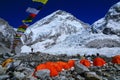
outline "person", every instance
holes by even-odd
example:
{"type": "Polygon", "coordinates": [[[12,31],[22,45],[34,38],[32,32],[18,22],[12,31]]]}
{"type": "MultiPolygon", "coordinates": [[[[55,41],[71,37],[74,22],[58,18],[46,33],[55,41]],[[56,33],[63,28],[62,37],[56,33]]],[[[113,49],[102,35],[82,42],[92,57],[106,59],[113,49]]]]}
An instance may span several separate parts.
{"type": "Polygon", "coordinates": [[[31,48],[31,52],[33,52],[33,48],[31,48]]]}
{"type": "Polygon", "coordinates": [[[99,53],[96,53],[97,57],[101,56],[99,54],[99,53]]]}

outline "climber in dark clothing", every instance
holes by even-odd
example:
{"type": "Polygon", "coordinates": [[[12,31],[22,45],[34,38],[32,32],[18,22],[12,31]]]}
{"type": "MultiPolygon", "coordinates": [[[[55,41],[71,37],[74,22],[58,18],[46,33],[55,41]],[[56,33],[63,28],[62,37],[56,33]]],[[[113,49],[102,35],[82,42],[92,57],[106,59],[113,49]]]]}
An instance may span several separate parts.
{"type": "Polygon", "coordinates": [[[31,52],[33,52],[33,48],[31,48],[31,52]]]}

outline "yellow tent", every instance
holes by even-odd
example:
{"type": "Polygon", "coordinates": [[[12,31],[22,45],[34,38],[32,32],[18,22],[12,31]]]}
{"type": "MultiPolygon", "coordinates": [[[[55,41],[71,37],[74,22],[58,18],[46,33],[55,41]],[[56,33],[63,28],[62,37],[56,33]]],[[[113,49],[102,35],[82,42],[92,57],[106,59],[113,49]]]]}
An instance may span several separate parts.
{"type": "Polygon", "coordinates": [[[14,61],[12,58],[10,58],[6,59],[2,64],[2,67],[5,67],[10,63],[14,61]]]}

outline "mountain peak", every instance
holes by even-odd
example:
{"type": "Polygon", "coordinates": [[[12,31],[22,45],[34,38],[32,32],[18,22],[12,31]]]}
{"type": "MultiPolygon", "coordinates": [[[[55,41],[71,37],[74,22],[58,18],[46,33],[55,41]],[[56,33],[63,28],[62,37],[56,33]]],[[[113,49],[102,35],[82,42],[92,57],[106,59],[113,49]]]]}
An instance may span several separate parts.
{"type": "Polygon", "coordinates": [[[68,12],[62,10],[58,10],[52,13],[53,16],[57,15],[55,16],[62,16],[60,15],[64,16],[68,15],[72,17],[75,17],[73,15],[68,12]]]}
{"type": "Polygon", "coordinates": [[[120,6],[120,2],[117,3],[112,6],[115,7],[119,8],[120,6]]]}
{"type": "MultiPolygon", "coordinates": [[[[4,43],[6,47],[10,47],[11,41],[13,41],[15,33],[14,29],[12,28],[13,27],[8,24],[8,22],[1,18],[0,18],[0,46],[1,46],[1,43],[4,43]]],[[[1,48],[1,47],[0,48],[1,48]]]]}
{"type": "Polygon", "coordinates": [[[55,18],[66,19],[70,19],[71,16],[72,19],[76,19],[73,15],[65,11],[61,10],[58,10],[54,12],[47,17],[55,18]]]}
{"type": "Polygon", "coordinates": [[[92,26],[94,32],[103,32],[105,34],[111,34],[120,36],[120,2],[119,2],[115,4],[109,9],[109,10],[105,16],[106,17],[104,17],[101,19],[95,22],[92,26]]]}
{"type": "MultiPolygon", "coordinates": [[[[66,22],[68,23],[66,24],[71,24],[67,22],[69,21],[76,21],[83,25],[85,28],[86,25],[89,26],[89,24],[87,24],[78,19],[71,14],[65,11],[61,10],[58,10],[54,12],[42,19],[38,21],[32,25],[30,26],[32,27],[38,25],[39,23],[39,26],[46,25],[53,22],[54,21],[58,23],[59,24],[61,24],[66,22]]],[[[35,28],[36,27],[34,27],[34,28],[35,28]]]]}
{"type": "Polygon", "coordinates": [[[115,4],[109,9],[109,10],[105,17],[107,20],[112,19],[110,20],[116,21],[120,20],[120,2],[119,2],[115,4]]]}
{"type": "Polygon", "coordinates": [[[58,10],[54,12],[41,20],[38,21],[32,25],[26,30],[25,35],[28,35],[31,40],[26,39],[28,38],[23,38],[23,42],[24,40],[23,44],[25,41],[25,44],[34,43],[41,41],[44,41],[48,39],[49,40],[53,40],[54,43],[58,42],[61,40],[57,39],[64,36],[61,41],[63,40],[67,37],[66,36],[79,32],[82,33],[84,31],[89,32],[88,30],[86,31],[86,29],[90,28],[89,25],[79,20],[71,14],[65,11],[59,10],[58,10]]]}
{"type": "Polygon", "coordinates": [[[7,24],[8,24],[8,22],[1,18],[0,19],[0,25],[7,24]]]}
{"type": "Polygon", "coordinates": [[[67,12],[62,10],[58,10],[54,12],[55,14],[62,15],[63,14],[67,14],[67,12]]]}

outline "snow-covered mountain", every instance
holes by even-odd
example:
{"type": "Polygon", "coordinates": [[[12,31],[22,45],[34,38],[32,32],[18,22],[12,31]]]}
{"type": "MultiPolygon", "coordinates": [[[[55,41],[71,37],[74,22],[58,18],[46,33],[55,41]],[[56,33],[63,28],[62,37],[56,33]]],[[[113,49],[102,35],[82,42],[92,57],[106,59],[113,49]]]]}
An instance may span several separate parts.
{"type": "Polygon", "coordinates": [[[78,34],[72,35],[68,37],[62,42],[53,46],[50,48],[43,51],[44,52],[46,52],[52,54],[64,54],[73,55],[77,54],[84,55],[84,54],[89,55],[98,53],[108,56],[113,56],[117,54],[119,54],[120,50],[120,38],[118,36],[114,35],[97,34],[88,33],[90,34],[78,34]]]}
{"type": "Polygon", "coordinates": [[[21,49],[23,50],[20,52],[31,52],[31,48],[33,48],[36,53],[38,51],[52,54],[66,54],[70,55],[79,54],[83,55],[86,54],[94,54],[98,53],[109,56],[113,56],[120,53],[120,40],[119,33],[120,27],[119,29],[120,24],[119,19],[120,15],[115,18],[111,16],[118,15],[119,11],[117,8],[120,6],[120,3],[118,3],[111,7],[109,11],[106,15],[105,18],[103,18],[99,20],[92,25],[92,30],[91,29],[89,25],[77,19],[69,13],[59,10],[55,12],[41,20],[37,22],[31,26],[26,30],[25,35],[21,38],[24,44],[24,45],[21,49]],[[92,31],[94,32],[98,32],[93,34],[92,31]],[[114,14],[110,11],[114,11],[114,14]],[[105,35],[108,34],[110,35],[105,35]],[[116,10],[116,14],[115,12],[116,10]]]}
{"type": "Polygon", "coordinates": [[[6,39],[11,40],[14,38],[15,32],[13,27],[8,24],[8,22],[1,18],[0,19],[0,31],[1,35],[3,35],[6,39]]]}
{"type": "Polygon", "coordinates": [[[120,2],[118,2],[118,3],[112,6],[109,10],[105,16],[106,17],[104,17],[97,21],[92,25],[93,31],[94,32],[98,32],[99,33],[103,32],[105,34],[114,34],[120,36],[120,2]]]}
{"type": "Polygon", "coordinates": [[[22,40],[24,44],[28,45],[35,44],[37,46],[38,44],[44,48],[47,48],[51,46],[61,42],[69,36],[73,34],[85,32],[90,32],[90,26],[87,24],[79,20],[69,13],[66,12],[61,10],[59,10],[55,12],[46,17],[32,25],[27,29],[24,36],[22,36],[22,40]]]}
{"type": "Polygon", "coordinates": [[[0,52],[2,53],[3,51],[3,53],[8,51],[7,47],[8,48],[10,48],[11,44],[11,43],[13,40],[15,33],[14,29],[9,25],[7,21],[6,21],[1,18],[0,19],[0,50],[1,48],[0,52]]]}

